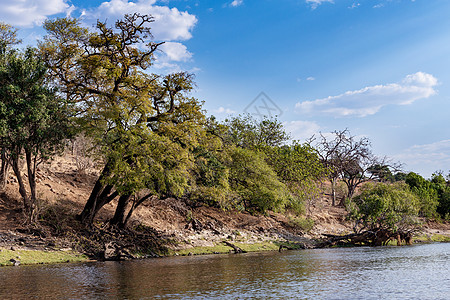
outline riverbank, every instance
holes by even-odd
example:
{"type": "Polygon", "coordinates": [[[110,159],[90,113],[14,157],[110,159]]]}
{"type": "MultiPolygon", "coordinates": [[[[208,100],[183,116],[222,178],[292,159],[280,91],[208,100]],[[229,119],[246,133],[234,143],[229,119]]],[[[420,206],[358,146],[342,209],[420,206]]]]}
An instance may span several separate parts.
{"type": "Polygon", "coordinates": [[[0,249],[0,266],[16,266],[21,265],[44,264],[64,263],[81,262],[85,262],[90,260],[86,255],[68,250],[53,251],[45,250],[31,250],[15,249],[13,246],[12,249],[0,249]]]}
{"type": "MultiPolygon", "coordinates": [[[[98,174],[96,169],[88,169],[81,173],[77,168],[74,157],[67,154],[39,167],[38,192],[40,200],[39,221],[36,226],[24,226],[20,197],[15,179],[12,175],[9,177],[6,190],[0,194],[0,252],[2,258],[0,265],[14,265],[14,261],[19,260],[20,264],[61,262],[94,259],[127,259],[166,256],[249,252],[315,248],[323,234],[344,235],[352,232],[352,224],[346,220],[346,212],[344,208],[331,206],[331,199],[326,195],[309,205],[307,216],[297,216],[288,212],[280,213],[270,212],[266,215],[253,215],[246,212],[228,211],[191,202],[187,199],[153,199],[144,203],[136,210],[128,230],[120,230],[108,227],[108,221],[113,214],[116,203],[110,203],[101,210],[92,228],[85,228],[76,220],[76,216],[82,209],[98,174]]],[[[450,224],[426,223],[421,233],[414,239],[417,242],[450,241],[450,224]]]]}

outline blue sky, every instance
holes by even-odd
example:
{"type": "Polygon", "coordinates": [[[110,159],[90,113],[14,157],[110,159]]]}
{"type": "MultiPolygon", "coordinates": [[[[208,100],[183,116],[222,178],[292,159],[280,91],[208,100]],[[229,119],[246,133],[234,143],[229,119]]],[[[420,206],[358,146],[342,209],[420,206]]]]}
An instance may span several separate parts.
{"type": "Polygon", "coordinates": [[[314,133],[348,129],[355,136],[367,136],[371,141],[375,153],[381,156],[386,155],[405,164],[405,171],[415,171],[428,178],[436,170],[450,171],[450,17],[450,1],[446,0],[258,0],[218,0],[214,1],[176,0],[134,0],[87,1],[75,0],[0,0],[0,20],[17,26],[26,44],[34,44],[44,33],[40,25],[47,18],[69,15],[80,18],[90,26],[97,19],[112,21],[127,13],[136,11],[154,15],[153,31],[155,39],[167,41],[158,57],[154,70],[162,73],[185,70],[195,73],[198,87],[193,96],[205,101],[205,110],[221,119],[246,112],[253,113],[256,105],[263,114],[265,103],[275,111],[293,138],[303,141],[314,133]]]}

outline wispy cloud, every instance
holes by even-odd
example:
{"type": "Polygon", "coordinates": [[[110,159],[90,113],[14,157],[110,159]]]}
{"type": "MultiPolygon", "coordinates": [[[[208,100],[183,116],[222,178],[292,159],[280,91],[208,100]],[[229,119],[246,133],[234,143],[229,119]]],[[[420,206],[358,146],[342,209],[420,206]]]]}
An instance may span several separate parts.
{"type": "Polygon", "coordinates": [[[230,4],[231,7],[236,7],[242,5],[244,1],[242,0],[233,0],[230,4]]]}
{"type": "Polygon", "coordinates": [[[334,1],[332,0],[306,0],[306,3],[310,5],[312,9],[316,9],[317,7],[323,3],[327,3],[326,2],[330,3],[334,3],[334,1]]]}
{"type": "Polygon", "coordinates": [[[348,91],[340,95],[309,101],[298,102],[295,107],[297,112],[302,113],[317,113],[328,114],[339,117],[346,116],[358,116],[362,117],[375,114],[383,107],[389,105],[408,105],[419,99],[427,98],[437,93],[435,88],[439,81],[433,75],[422,72],[418,72],[407,76],[399,83],[394,83],[383,85],[378,85],[366,87],[359,90],[352,91],[348,91]]]}
{"type": "Polygon", "coordinates": [[[237,112],[233,110],[228,108],[220,107],[217,109],[213,109],[214,114],[215,113],[222,114],[233,114],[237,112]]]}
{"type": "Polygon", "coordinates": [[[32,27],[36,25],[40,25],[49,16],[61,13],[69,13],[74,9],[64,0],[21,0],[19,1],[0,1],[0,20],[12,25],[22,27],[32,27]]]}
{"type": "MultiPolygon", "coordinates": [[[[316,78],[311,76],[308,77],[304,79],[307,81],[312,81],[316,80],[316,78]]],[[[297,82],[301,82],[303,79],[301,77],[297,77],[297,82]]]]}
{"type": "Polygon", "coordinates": [[[413,146],[403,151],[399,154],[394,156],[394,158],[404,163],[405,163],[405,168],[410,171],[419,172],[426,177],[430,177],[433,172],[440,170],[446,172],[450,170],[450,139],[447,139],[428,144],[413,146]]]}
{"type": "Polygon", "coordinates": [[[308,121],[302,121],[298,120],[296,121],[284,122],[283,125],[287,133],[291,134],[291,139],[294,140],[304,141],[316,134],[320,132],[320,127],[317,123],[308,121]]]}

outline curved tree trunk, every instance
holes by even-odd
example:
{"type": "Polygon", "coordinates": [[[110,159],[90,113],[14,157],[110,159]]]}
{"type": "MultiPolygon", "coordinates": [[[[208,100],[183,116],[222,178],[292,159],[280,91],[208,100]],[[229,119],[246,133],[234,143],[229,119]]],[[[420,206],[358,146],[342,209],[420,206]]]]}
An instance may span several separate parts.
{"type": "Polygon", "coordinates": [[[119,226],[120,228],[124,228],[126,224],[125,221],[125,215],[126,209],[129,203],[131,196],[129,193],[128,195],[124,195],[120,196],[116,209],[114,217],[111,219],[110,224],[119,226]]]}
{"type": "Polygon", "coordinates": [[[111,164],[107,163],[104,168],[101,174],[97,180],[91,192],[90,196],[78,218],[83,224],[87,225],[91,225],[96,215],[101,208],[106,204],[110,202],[117,196],[117,192],[111,193],[113,189],[113,185],[107,185],[103,183],[103,180],[110,175],[110,165],[111,164]]]}

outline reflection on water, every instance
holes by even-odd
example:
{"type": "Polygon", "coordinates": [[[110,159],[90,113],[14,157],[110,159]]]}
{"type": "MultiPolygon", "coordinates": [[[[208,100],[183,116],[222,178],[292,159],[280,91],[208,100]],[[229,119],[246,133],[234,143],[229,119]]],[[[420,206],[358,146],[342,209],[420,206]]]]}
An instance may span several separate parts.
{"type": "Polygon", "coordinates": [[[19,299],[37,298],[46,299],[104,299],[108,298],[131,299],[241,299],[249,298],[302,299],[322,298],[331,299],[378,299],[385,298],[400,299],[450,299],[450,244],[433,244],[408,247],[358,248],[308,250],[291,252],[214,256],[180,257],[124,262],[106,262],[62,265],[5,267],[0,269],[0,299],[14,298],[19,299]]]}

